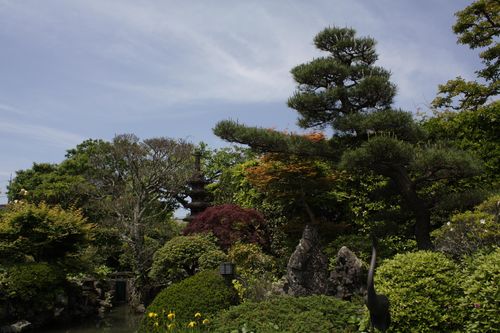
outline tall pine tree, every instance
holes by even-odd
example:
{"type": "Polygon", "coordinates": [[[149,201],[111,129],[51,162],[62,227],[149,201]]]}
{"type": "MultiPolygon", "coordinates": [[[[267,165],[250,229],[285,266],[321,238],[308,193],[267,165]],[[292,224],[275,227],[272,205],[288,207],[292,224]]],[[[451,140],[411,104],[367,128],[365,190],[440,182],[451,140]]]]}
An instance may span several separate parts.
{"type": "Polygon", "coordinates": [[[425,134],[407,111],[390,109],[397,88],[390,81],[390,72],[375,65],[377,58],[374,39],[365,37],[357,37],[353,29],[332,27],[324,30],[315,37],[314,42],[317,48],[327,53],[325,56],[295,67],[291,71],[298,88],[288,101],[288,105],[299,112],[298,125],[304,128],[329,128],[334,132],[330,140],[312,141],[300,135],[289,135],[263,128],[247,127],[232,121],[219,121],[214,130],[215,134],[228,141],[246,144],[258,151],[282,152],[296,155],[317,156],[329,159],[345,169],[355,171],[364,170],[388,177],[401,195],[407,209],[411,211],[416,219],[414,233],[419,248],[426,249],[433,247],[430,237],[431,225],[431,209],[436,203],[437,190],[426,191],[431,185],[441,190],[460,181],[464,177],[477,173],[478,168],[473,159],[463,152],[436,145],[431,146],[420,144],[425,141],[425,134]]]}

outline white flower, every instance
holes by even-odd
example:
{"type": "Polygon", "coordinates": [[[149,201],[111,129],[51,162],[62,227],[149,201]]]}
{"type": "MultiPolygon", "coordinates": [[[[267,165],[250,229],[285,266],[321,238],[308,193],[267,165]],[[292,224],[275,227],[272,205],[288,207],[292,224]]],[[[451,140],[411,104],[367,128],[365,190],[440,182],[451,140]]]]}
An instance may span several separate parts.
{"type": "Polygon", "coordinates": [[[481,224],[485,224],[485,219],[481,219],[480,222],[481,224]]]}
{"type": "Polygon", "coordinates": [[[451,224],[450,220],[449,222],[448,220],[447,225],[450,226],[451,224]]]}
{"type": "Polygon", "coordinates": [[[453,231],[455,229],[451,228],[450,227],[450,231],[453,231]]]}

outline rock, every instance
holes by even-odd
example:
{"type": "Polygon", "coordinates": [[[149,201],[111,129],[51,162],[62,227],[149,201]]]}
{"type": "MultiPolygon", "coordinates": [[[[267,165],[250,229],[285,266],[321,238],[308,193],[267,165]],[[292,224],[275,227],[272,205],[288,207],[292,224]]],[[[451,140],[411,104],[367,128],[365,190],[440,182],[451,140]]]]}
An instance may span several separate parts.
{"type": "Polygon", "coordinates": [[[321,252],[317,227],[309,224],[305,226],[301,239],[294,252],[290,258],[287,267],[287,284],[284,290],[289,294],[295,296],[306,296],[316,294],[326,294],[329,288],[328,283],[328,258],[321,252]]]}
{"type": "Polygon", "coordinates": [[[30,329],[31,324],[29,321],[25,320],[21,320],[13,324],[1,327],[0,330],[1,333],[14,333],[26,331],[29,327],[30,329]]]}
{"type": "Polygon", "coordinates": [[[144,313],[146,312],[146,308],[144,304],[139,304],[139,305],[135,307],[135,311],[138,313],[144,313]]]}
{"type": "Polygon", "coordinates": [[[335,262],[335,267],[330,276],[331,287],[332,289],[330,293],[339,298],[346,300],[350,300],[355,295],[365,296],[366,290],[367,269],[361,260],[351,251],[347,247],[343,246],[338,253],[335,262]]]}

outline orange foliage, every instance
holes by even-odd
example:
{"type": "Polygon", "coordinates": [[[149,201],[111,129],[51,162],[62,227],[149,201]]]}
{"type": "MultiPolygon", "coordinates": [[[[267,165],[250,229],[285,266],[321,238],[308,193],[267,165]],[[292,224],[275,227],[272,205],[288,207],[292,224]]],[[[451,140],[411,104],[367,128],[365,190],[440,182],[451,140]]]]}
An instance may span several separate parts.
{"type": "Polygon", "coordinates": [[[326,138],[325,134],[322,132],[312,132],[310,133],[304,134],[303,137],[313,142],[317,142],[324,141],[326,138]]]}
{"type": "Polygon", "coordinates": [[[299,192],[312,188],[320,189],[332,183],[336,178],[336,173],[327,173],[324,168],[320,167],[316,162],[297,158],[288,157],[284,158],[278,154],[266,154],[260,159],[258,164],[247,168],[246,171],[246,177],[252,185],[263,191],[272,192],[276,195],[283,196],[295,195],[299,192]]]}

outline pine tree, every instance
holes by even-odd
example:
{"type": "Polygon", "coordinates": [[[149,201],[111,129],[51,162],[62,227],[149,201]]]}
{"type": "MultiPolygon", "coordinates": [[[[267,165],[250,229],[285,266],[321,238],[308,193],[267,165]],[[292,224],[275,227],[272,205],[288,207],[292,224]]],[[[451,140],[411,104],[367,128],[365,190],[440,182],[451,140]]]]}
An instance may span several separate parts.
{"type": "Polygon", "coordinates": [[[318,49],[327,52],[325,56],[295,67],[291,71],[298,88],[287,104],[299,113],[298,125],[304,128],[330,128],[334,133],[329,140],[313,141],[299,135],[288,135],[267,129],[247,127],[232,121],[220,121],[214,129],[215,134],[228,141],[246,144],[256,150],[287,153],[295,155],[318,156],[337,162],[339,166],[351,171],[364,170],[388,177],[396,187],[407,207],[415,216],[415,236],[419,248],[426,249],[433,247],[430,237],[431,225],[431,207],[436,201],[436,192],[423,191],[427,186],[438,184],[441,190],[460,181],[464,177],[477,173],[478,168],[473,159],[463,152],[449,149],[445,146],[430,146],[422,144],[425,140],[425,133],[408,112],[390,109],[397,89],[390,81],[390,72],[375,65],[377,58],[374,39],[365,37],[357,38],[354,29],[330,27],[324,30],[315,37],[314,42],[318,49]]]}

